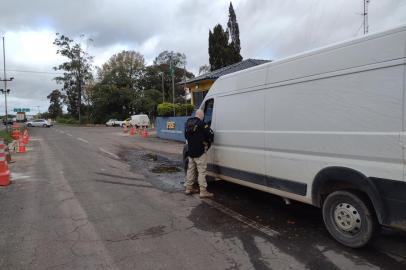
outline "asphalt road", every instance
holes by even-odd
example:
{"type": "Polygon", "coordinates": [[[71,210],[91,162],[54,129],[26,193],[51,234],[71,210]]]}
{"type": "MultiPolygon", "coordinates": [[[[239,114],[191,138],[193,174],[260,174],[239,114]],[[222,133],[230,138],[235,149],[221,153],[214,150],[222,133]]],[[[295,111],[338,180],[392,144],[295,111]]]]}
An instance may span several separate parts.
{"type": "Polygon", "coordinates": [[[0,269],[217,269],[406,269],[406,235],[400,232],[384,229],[381,236],[369,247],[357,250],[346,248],[332,240],[324,228],[319,209],[297,203],[286,206],[280,198],[261,192],[223,182],[210,183],[209,189],[216,194],[214,200],[203,200],[183,195],[181,183],[184,174],[173,170],[181,167],[180,154],[181,144],[170,143],[154,138],[148,139],[124,136],[117,128],[83,128],[57,126],[49,129],[41,128],[30,128],[32,138],[27,154],[14,155],[15,163],[11,165],[13,185],[0,189],[0,269]]]}

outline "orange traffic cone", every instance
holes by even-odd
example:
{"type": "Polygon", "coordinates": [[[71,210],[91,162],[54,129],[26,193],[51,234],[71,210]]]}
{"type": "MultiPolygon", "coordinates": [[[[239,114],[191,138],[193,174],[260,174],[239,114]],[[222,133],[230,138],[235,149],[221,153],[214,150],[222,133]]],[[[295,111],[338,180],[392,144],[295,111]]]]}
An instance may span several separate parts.
{"type": "Polygon", "coordinates": [[[21,153],[26,153],[26,148],[24,143],[20,138],[19,143],[18,151],[16,152],[21,153]]]}
{"type": "Polygon", "coordinates": [[[13,139],[18,140],[20,136],[20,133],[18,129],[13,129],[12,133],[12,137],[13,139]]]}
{"type": "Polygon", "coordinates": [[[135,128],[133,127],[131,127],[130,131],[130,135],[133,135],[131,136],[135,135],[135,128]]]}
{"type": "Polygon", "coordinates": [[[29,141],[28,134],[24,134],[22,138],[22,140],[25,145],[28,144],[29,141]]]}
{"type": "Polygon", "coordinates": [[[144,133],[144,138],[147,138],[148,136],[148,130],[149,129],[145,128],[144,133]]]}
{"type": "Polygon", "coordinates": [[[5,150],[6,147],[4,143],[0,143],[0,186],[6,186],[10,184],[10,172],[7,164],[5,150]]]}

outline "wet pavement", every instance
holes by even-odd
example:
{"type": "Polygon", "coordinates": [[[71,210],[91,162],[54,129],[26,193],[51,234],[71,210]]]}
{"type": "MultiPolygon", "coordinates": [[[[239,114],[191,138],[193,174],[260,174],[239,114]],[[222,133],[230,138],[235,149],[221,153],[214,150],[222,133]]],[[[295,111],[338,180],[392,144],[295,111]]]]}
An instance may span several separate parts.
{"type": "MultiPolygon", "coordinates": [[[[345,247],[334,241],[325,229],[320,209],[312,206],[293,201],[288,206],[280,197],[224,181],[211,181],[210,186],[210,191],[215,193],[213,200],[226,208],[230,209],[259,224],[270,228],[278,234],[270,236],[252,228],[242,225],[232,217],[226,215],[207,204],[202,204],[194,209],[189,217],[199,229],[222,235],[223,239],[237,239],[241,242],[242,248],[246,251],[255,269],[343,269],[406,269],[406,232],[386,228],[382,228],[381,233],[371,245],[361,249],[354,249],[345,247]],[[259,245],[268,249],[270,257],[266,257],[258,246],[259,245]]],[[[148,151],[138,151],[128,151],[124,154],[134,171],[143,168],[143,173],[148,175],[157,187],[173,192],[183,190],[184,172],[154,174],[154,168],[160,165],[182,169],[182,163],[177,156],[148,151]]]]}

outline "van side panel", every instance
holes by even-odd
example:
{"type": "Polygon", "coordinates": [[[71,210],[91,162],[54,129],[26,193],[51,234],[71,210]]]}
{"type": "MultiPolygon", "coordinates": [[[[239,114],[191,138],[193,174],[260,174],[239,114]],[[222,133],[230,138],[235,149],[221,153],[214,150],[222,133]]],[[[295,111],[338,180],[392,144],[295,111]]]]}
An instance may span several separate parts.
{"type": "Polygon", "coordinates": [[[261,175],[265,175],[264,152],[264,109],[265,102],[264,98],[265,94],[262,90],[257,92],[243,93],[216,97],[215,104],[216,109],[215,112],[216,116],[215,131],[214,158],[214,163],[219,166],[241,170],[256,173],[261,175]]]}
{"type": "Polygon", "coordinates": [[[296,181],[302,181],[308,184],[308,196],[310,196],[311,186],[315,176],[321,169],[332,166],[340,166],[354,169],[368,176],[397,180],[403,180],[403,156],[400,136],[402,131],[403,95],[403,65],[398,65],[338,76],[272,88],[266,92],[266,124],[265,128],[266,162],[267,174],[296,181]]]}

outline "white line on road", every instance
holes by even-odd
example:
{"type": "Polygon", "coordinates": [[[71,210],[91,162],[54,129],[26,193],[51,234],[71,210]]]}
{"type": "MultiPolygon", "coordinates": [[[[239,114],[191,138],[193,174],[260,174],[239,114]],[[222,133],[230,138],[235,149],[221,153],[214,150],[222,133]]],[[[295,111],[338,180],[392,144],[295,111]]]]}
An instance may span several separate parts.
{"type": "Polygon", "coordinates": [[[71,137],[74,136],[72,134],[68,133],[65,134],[71,137]]]}
{"type": "Polygon", "coordinates": [[[76,139],[85,143],[90,143],[88,141],[82,138],[78,137],[76,139]]]}
{"type": "Polygon", "coordinates": [[[102,148],[99,148],[100,151],[105,153],[117,159],[120,159],[120,157],[115,154],[108,151],[102,148]]]}
{"type": "Polygon", "coordinates": [[[262,225],[257,222],[242,215],[212,200],[208,199],[200,199],[198,194],[197,196],[197,194],[193,196],[198,199],[202,200],[209,205],[223,213],[245,224],[250,227],[263,233],[271,237],[279,236],[279,232],[276,231],[268,227],[262,225]]]}

